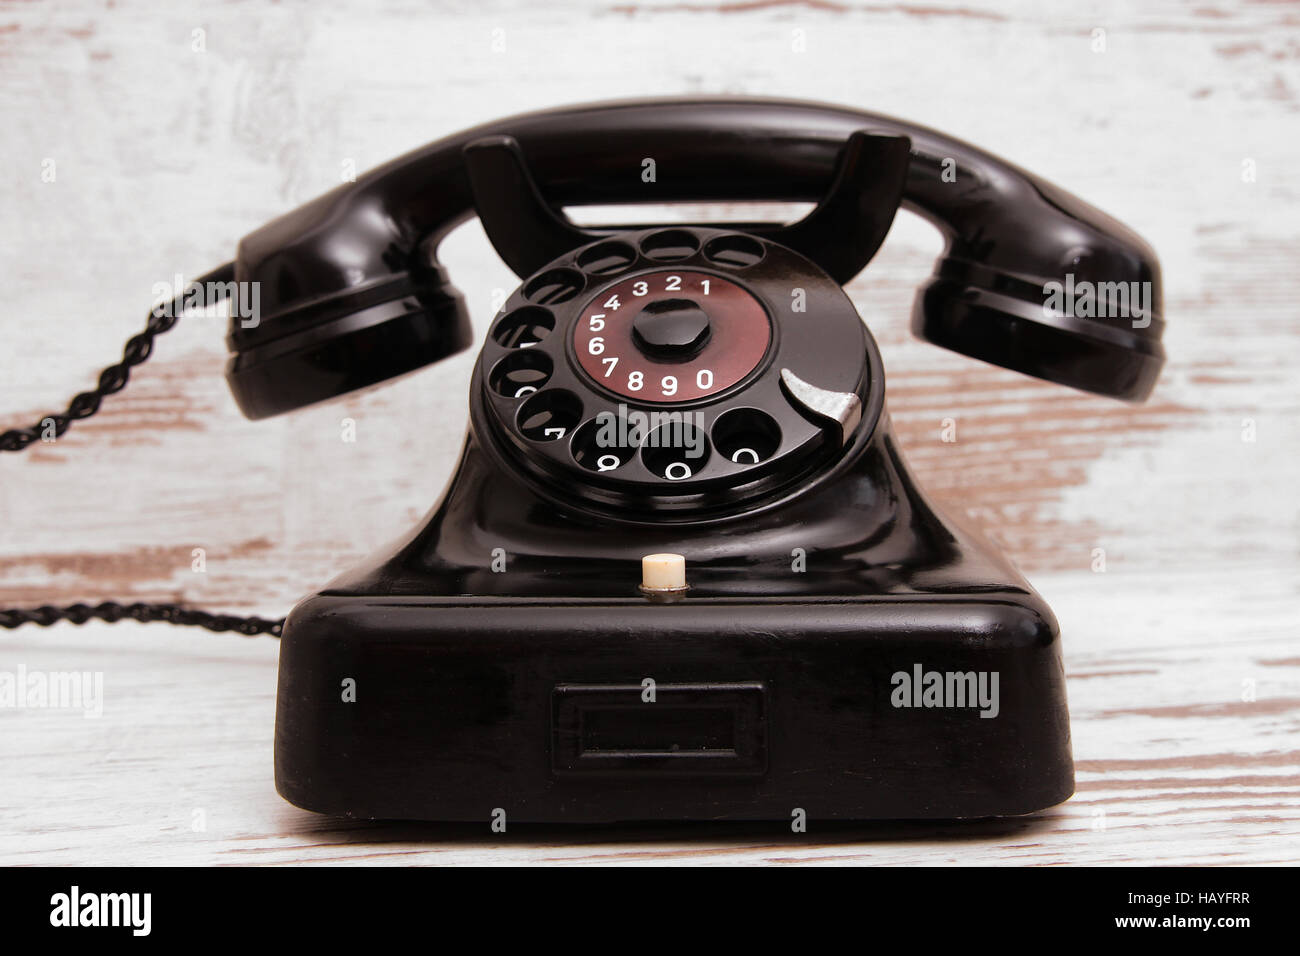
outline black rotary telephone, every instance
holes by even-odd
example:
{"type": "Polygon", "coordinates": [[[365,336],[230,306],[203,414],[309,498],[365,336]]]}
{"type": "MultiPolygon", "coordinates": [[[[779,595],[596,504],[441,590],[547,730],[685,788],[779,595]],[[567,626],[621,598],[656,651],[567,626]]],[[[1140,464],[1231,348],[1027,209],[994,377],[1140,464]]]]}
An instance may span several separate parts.
{"type": "MultiPolygon", "coordinates": [[[[211,299],[257,282],[261,321],[231,321],[228,384],[246,417],[274,416],[424,367],[471,345],[469,315],[436,255],[442,238],[473,214],[521,283],[492,322],[471,380],[469,437],[444,498],[407,540],[298,604],[283,625],[276,734],[276,784],[287,800],[311,810],[369,818],[590,822],[623,820],[967,817],[1027,813],[1065,800],[1074,785],[1058,628],[1049,608],[996,549],[940,514],[918,489],[900,455],[884,405],[884,376],[875,342],[842,289],[877,252],[901,203],[942,231],[947,248],[915,301],[912,331],[935,344],[1032,376],[1125,400],[1146,399],[1163,363],[1158,260],[1139,236],[1065,192],[984,152],[921,127],[847,108],[761,99],[685,99],[578,106],[504,119],[434,143],[337,189],[244,237],[234,263],[199,280],[211,299]],[[567,205],[747,200],[817,203],[799,222],[578,228],[560,210],[567,205]]],[[[217,617],[178,607],[106,605],[7,611],[3,624],[123,616],[280,633],[279,622],[217,617]]],[[[58,435],[120,386],[170,320],[161,317],[130,343],[123,361],[45,427],[58,435]]],[[[0,435],[0,447],[18,449],[41,437],[41,425],[0,435]]]]}

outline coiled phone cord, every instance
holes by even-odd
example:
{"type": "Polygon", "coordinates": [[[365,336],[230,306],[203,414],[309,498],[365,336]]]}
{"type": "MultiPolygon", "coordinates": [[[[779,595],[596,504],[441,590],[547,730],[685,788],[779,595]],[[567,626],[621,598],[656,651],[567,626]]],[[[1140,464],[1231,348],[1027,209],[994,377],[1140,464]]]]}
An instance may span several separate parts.
{"type": "MultiPolygon", "coordinates": [[[[46,416],[33,426],[8,430],[0,434],[0,452],[18,452],[43,439],[51,428],[54,437],[62,436],[74,422],[96,415],[104,398],[121,390],[129,380],[130,369],[143,363],[152,355],[154,337],[171,330],[187,307],[213,305],[228,297],[228,285],[234,281],[234,263],[226,263],[196,280],[173,299],[167,308],[151,310],[145,329],[126,342],[121,361],[105,368],[100,374],[95,388],[74,396],[64,413],[46,416]]],[[[125,619],[202,627],[215,632],[233,631],[246,636],[267,635],[279,638],[284,621],[212,613],[175,604],[121,603],[109,601],[93,606],[81,603],[60,607],[46,605],[33,608],[0,608],[0,627],[11,630],[28,623],[46,627],[63,620],[79,625],[93,618],[112,623],[125,619]]]]}
{"type": "Polygon", "coordinates": [[[112,624],[125,618],[145,623],[162,622],[174,625],[198,626],[214,632],[234,632],[250,637],[264,634],[279,638],[285,619],[269,620],[254,616],[244,617],[213,613],[172,604],[156,604],[136,603],[125,605],[110,601],[93,606],[80,603],[62,607],[46,605],[34,608],[0,608],[0,628],[13,629],[28,623],[46,627],[63,620],[80,625],[94,617],[112,624]]]}
{"type": "Polygon", "coordinates": [[[45,438],[44,433],[52,424],[54,437],[62,436],[74,421],[89,418],[97,412],[104,397],[119,391],[127,384],[131,368],[144,362],[152,355],[154,338],[172,329],[185,309],[187,296],[193,298],[195,285],[200,291],[198,298],[202,306],[212,305],[227,298],[226,286],[234,280],[234,263],[226,263],[200,278],[178,294],[162,312],[156,306],[150,313],[145,330],[126,341],[121,361],[102,370],[95,388],[77,395],[72,399],[64,413],[46,416],[33,426],[8,430],[0,434],[0,452],[15,452],[24,450],[39,439],[45,438]]]}

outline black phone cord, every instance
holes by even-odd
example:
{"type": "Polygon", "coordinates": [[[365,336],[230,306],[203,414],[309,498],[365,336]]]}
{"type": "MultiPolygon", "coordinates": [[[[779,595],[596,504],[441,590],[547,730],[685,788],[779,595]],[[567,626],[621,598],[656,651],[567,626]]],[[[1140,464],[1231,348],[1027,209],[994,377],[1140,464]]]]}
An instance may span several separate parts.
{"type": "Polygon", "coordinates": [[[175,604],[139,603],[125,604],[109,601],[93,606],[81,603],[60,607],[46,605],[33,608],[0,608],[0,628],[13,629],[29,623],[47,627],[60,621],[68,621],[79,626],[93,617],[111,623],[127,619],[145,623],[161,622],[174,625],[201,627],[214,632],[233,632],[250,637],[264,634],[277,638],[281,635],[284,619],[269,620],[254,616],[242,617],[224,614],[216,614],[175,604]]]}
{"type": "MultiPolygon", "coordinates": [[[[42,438],[51,427],[54,437],[62,436],[74,421],[88,418],[98,411],[104,397],[119,391],[127,384],[131,368],[144,363],[152,355],[154,338],[172,329],[185,309],[192,305],[212,305],[228,297],[229,285],[234,279],[234,263],[226,263],[196,280],[178,294],[166,309],[152,309],[144,330],[127,341],[121,361],[106,368],[100,373],[96,388],[74,396],[64,413],[50,415],[31,427],[10,429],[0,434],[0,452],[21,452],[42,438]]],[[[0,608],[0,628],[13,629],[28,623],[47,627],[63,620],[80,625],[93,618],[111,623],[126,619],[142,622],[162,622],[175,625],[198,626],[214,632],[236,632],[245,636],[268,635],[279,638],[285,619],[269,620],[254,616],[244,617],[213,613],[172,604],[133,603],[129,604],[108,601],[93,606],[81,603],[60,607],[47,605],[31,608],[0,608]]]]}
{"type": "Polygon", "coordinates": [[[198,298],[205,307],[228,298],[228,285],[234,281],[234,263],[226,263],[196,280],[178,294],[166,309],[152,308],[144,330],[127,341],[121,361],[105,368],[100,374],[95,388],[76,395],[62,414],[51,414],[29,427],[10,429],[0,433],[0,452],[19,452],[42,439],[44,434],[51,429],[54,437],[62,436],[74,421],[89,418],[97,412],[104,397],[119,391],[127,384],[131,368],[144,362],[152,355],[154,338],[172,329],[183,311],[195,301],[194,288],[201,290],[198,298]]]}

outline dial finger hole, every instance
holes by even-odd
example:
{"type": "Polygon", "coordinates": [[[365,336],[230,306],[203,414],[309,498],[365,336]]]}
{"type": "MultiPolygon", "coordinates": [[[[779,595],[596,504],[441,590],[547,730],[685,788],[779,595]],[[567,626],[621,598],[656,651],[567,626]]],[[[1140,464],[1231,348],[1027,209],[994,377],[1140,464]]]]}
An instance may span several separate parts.
{"type": "Polygon", "coordinates": [[[524,294],[529,300],[542,304],[552,304],[561,303],[573,298],[584,288],[586,280],[580,272],[566,267],[547,271],[531,279],[524,287],[524,294]]]}
{"type": "Polygon", "coordinates": [[[712,440],[717,452],[728,460],[741,465],[758,464],[772,457],[780,445],[781,435],[780,429],[775,420],[765,412],[752,408],[736,408],[728,411],[718,418],[712,430],[712,440]]]}
{"type": "Polygon", "coordinates": [[[644,238],[640,245],[642,254],[649,259],[661,262],[674,261],[688,258],[699,249],[699,240],[691,233],[685,230],[673,229],[654,233],[644,238]]]}
{"type": "Polygon", "coordinates": [[[542,307],[529,306],[511,311],[497,323],[492,332],[493,339],[499,344],[508,348],[526,348],[539,344],[554,328],[555,321],[552,314],[542,307]]]}
{"type": "Polygon", "coordinates": [[[618,417],[611,412],[604,412],[582,425],[574,435],[571,450],[574,458],[582,467],[595,472],[613,471],[625,464],[633,458],[637,450],[636,444],[630,441],[627,428],[620,429],[618,417]]]}
{"type": "Polygon", "coordinates": [[[628,267],[636,260],[636,251],[626,243],[610,241],[598,244],[587,249],[577,257],[577,265],[589,274],[602,275],[612,274],[628,267]]]}
{"type": "Polygon", "coordinates": [[[553,370],[552,360],[543,352],[535,350],[520,350],[507,355],[496,363],[489,374],[489,384],[496,393],[508,398],[522,398],[539,391],[549,379],[553,370]]]}
{"type": "Polygon", "coordinates": [[[732,268],[744,268],[758,263],[764,257],[764,247],[755,238],[738,234],[718,236],[704,245],[704,256],[716,264],[732,268]]]}
{"type": "Polygon", "coordinates": [[[642,461],[651,472],[669,481],[682,481],[698,475],[707,462],[710,454],[709,441],[703,430],[686,422],[678,420],[668,422],[651,432],[642,444],[642,461]]]}
{"type": "Polygon", "coordinates": [[[574,393],[561,389],[553,389],[539,392],[528,399],[520,409],[517,420],[521,431],[525,437],[535,441],[553,441],[561,439],[570,433],[582,418],[582,403],[574,393]]]}

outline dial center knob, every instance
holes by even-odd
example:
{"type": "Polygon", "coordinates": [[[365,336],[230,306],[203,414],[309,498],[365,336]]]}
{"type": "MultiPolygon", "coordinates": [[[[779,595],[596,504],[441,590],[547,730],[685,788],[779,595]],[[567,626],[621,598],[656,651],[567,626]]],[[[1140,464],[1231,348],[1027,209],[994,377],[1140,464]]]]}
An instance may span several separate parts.
{"type": "Polygon", "coordinates": [[[632,325],[634,342],[643,353],[668,360],[689,358],[699,352],[710,338],[710,321],[708,315],[694,300],[687,298],[668,298],[648,303],[634,319],[632,325]]]}

